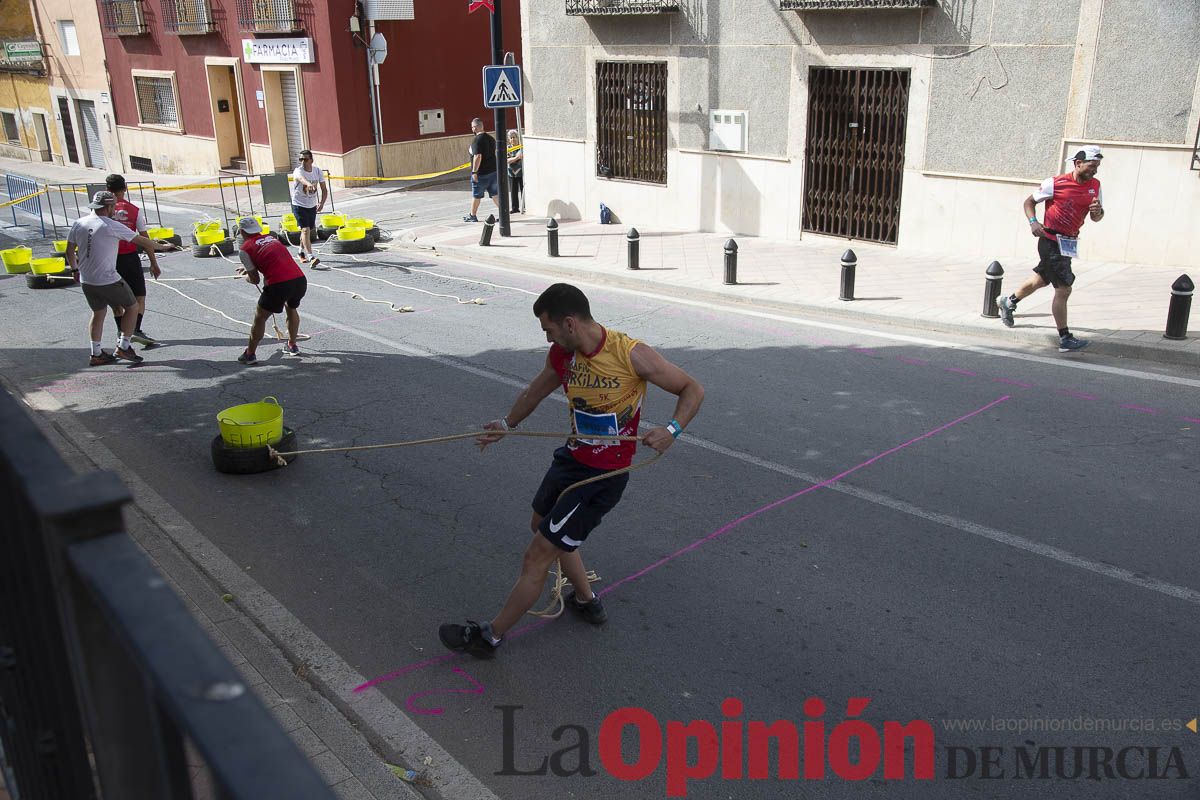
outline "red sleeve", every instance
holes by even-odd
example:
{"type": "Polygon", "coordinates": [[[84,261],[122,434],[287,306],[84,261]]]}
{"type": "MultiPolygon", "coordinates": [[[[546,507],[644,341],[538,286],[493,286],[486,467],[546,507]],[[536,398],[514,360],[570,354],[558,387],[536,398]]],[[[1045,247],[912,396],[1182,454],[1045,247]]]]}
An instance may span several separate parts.
{"type": "Polygon", "coordinates": [[[552,344],[549,355],[550,362],[552,367],[556,372],[561,380],[565,380],[569,364],[573,354],[565,349],[556,344],[552,344]]]}

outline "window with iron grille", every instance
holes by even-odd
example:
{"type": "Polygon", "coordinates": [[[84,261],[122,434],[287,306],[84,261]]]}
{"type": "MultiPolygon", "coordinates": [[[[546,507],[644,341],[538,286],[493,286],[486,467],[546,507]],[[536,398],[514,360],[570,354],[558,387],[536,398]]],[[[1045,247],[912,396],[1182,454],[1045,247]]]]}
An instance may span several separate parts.
{"type": "Polygon", "coordinates": [[[149,157],[133,156],[129,156],[130,170],[140,171],[153,172],[153,165],[152,161],[149,157]]]}
{"type": "Polygon", "coordinates": [[[102,26],[107,33],[120,36],[144,34],[147,30],[142,7],[142,0],[100,0],[102,26]]]}
{"type": "Polygon", "coordinates": [[[139,76],[134,76],[135,91],[142,125],[151,125],[175,128],[179,128],[179,123],[173,81],[170,77],[139,76]]]}
{"type": "Polygon", "coordinates": [[[597,174],[602,177],[626,179],[662,184],[667,183],[667,116],[666,99],[667,65],[663,62],[619,62],[597,62],[597,174]]]}
{"type": "Polygon", "coordinates": [[[294,0],[237,0],[237,8],[240,28],[244,31],[260,33],[291,32],[300,30],[301,26],[297,15],[294,0]]]}
{"type": "Polygon", "coordinates": [[[7,112],[0,112],[0,116],[3,120],[3,125],[5,138],[8,143],[20,145],[21,143],[16,118],[14,114],[7,112]]]}
{"type": "Polygon", "coordinates": [[[209,0],[162,0],[163,27],[167,31],[178,35],[203,34],[215,31],[209,0]]]}
{"type": "Polygon", "coordinates": [[[679,11],[679,5],[678,0],[566,0],[566,15],[571,16],[641,15],[650,14],[658,14],[679,11]]]}

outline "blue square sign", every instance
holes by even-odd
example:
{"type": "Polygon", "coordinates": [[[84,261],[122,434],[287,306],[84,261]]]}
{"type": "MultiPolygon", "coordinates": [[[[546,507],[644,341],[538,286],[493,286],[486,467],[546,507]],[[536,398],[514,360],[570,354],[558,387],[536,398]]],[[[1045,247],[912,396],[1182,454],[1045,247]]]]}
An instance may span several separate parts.
{"type": "Polygon", "coordinates": [[[504,66],[495,65],[483,67],[484,108],[500,108],[519,107],[522,103],[522,92],[520,66],[504,66]]]}

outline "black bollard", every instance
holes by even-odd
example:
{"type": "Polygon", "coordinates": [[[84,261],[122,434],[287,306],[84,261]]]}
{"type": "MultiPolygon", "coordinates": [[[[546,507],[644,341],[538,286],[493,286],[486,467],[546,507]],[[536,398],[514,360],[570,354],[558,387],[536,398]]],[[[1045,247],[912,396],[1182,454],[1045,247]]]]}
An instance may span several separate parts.
{"type": "Polygon", "coordinates": [[[547,243],[548,255],[552,257],[559,257],[558,225],[557,221],[551,217],[547,223],[547,243]]]}
{"type": "Polygon", "coordinates": [[[640,236],[636,228],[631,228],[627,235],[627,252],[628,256],[627,263],[627,268],[631,270],[639,270],[639,258],[640,236]]]}
{"type": "Polygon", "coordinates": [[[855,277],[857,258],[853,250],[849,249],[843,253],[841,260],[841,269],[839,299],[845,301],[850,301],[854,300],[855,277]]]}
{"type": "Polygon", "coordinates": [[[981,315],[986,318],[999,318],[999,313],[997,302],[1002,290],[1002,280],[1004,273],[1002,266],[998,261],[992,261],[985,271],[985,289],[983,301],[983,309],[981,315]]]}
{"type": "Polygon", "coordinates": [[[733,239],[729,239],[724,246],[724,283],[727,285],[737,285],[737,256],[738,248],[737,244],[733,239]]]}
{"type": "Polygon", "coordinates": [[[1187,274],[1182,274],[1172,285],[1171,289],[1172,295],[1169,308],[1164,338],[1172,340],[1182,340],[1187,338],[1187,330],[1194,288],[1194,284],[1187,274]]]}
{"type": "Polygon", "coordinates": [[[496,219],[494,215],[489,215],[483,223],[479,245],[485,247],[490,245],[494,227],[496,223],[496,219]]]}

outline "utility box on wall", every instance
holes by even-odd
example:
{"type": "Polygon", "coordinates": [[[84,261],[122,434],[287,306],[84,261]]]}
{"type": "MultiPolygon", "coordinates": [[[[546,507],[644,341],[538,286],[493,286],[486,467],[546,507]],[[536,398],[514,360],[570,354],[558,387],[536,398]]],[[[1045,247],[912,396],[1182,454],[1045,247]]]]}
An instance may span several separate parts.
{"type": "Polygon", "coordinates": [[[709,146],[711,150],[735,152],[746,152],[748,139],[748,112],[744,111],[713,109],[710,113],[710,137],[709,146]]]}
{"type": "Polygon", "coordinates": [[[424,135],[436,133],[444,133],[445,129],[444,109],[433,109],[431,110],[421,110],[418,112],[419,118],[419,131],[420,135],[424,135]]]}

